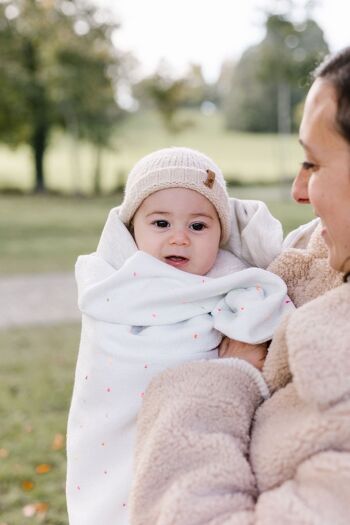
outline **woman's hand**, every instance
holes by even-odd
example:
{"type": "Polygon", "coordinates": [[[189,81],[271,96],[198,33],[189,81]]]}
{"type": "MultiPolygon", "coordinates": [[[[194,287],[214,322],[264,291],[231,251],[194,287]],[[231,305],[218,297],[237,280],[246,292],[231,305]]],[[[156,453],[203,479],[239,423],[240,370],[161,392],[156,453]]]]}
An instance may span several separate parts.
{"type": "Polygon", "coordinates": [[[248,362],[261,371],[267,354],[267,343],[255,344],[251,344],[242,342],[225,337],[219,346],[219,358],[225,358],[234,357],[242,359],[248,362]]]}

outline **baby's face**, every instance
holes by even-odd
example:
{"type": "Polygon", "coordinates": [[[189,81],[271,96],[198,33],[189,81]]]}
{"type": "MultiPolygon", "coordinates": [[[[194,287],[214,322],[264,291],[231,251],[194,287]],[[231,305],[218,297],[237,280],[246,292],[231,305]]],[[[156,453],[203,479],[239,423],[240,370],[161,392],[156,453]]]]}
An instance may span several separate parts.
{"type": "Polygon", "coordinates": [[[216,210],[210,201],[198,192],[184,188],[170,188],[155,192],[145,199],[135,214],[133,221],[135,241],[139,249],[174,267],[193,274],[204,275],[212,268],[216,259],[219,247],[221,232],[220,222],[216,210]]]}

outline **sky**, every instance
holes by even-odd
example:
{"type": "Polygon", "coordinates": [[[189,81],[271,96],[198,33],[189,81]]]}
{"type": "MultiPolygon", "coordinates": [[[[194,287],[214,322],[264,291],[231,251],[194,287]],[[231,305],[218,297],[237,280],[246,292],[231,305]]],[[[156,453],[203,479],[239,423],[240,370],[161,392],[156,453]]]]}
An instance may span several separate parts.
{"type": "MultiPolygon", "coordinates": [[[[115,43],[122,50],[132,52],[140,62],[139,75],[152,74],[156,69],[161,59],[165,59],[175,74],[182,75],[190,62],[201,64],[204,76],[209,81],[214,82],[218,77],[223,60],[237,59],[246,48],[261,41],[264,36],[262,8],[267,4],[269,0],[95,0],[96,4],[111,10],[121,25],[115,36],[115,43]]],[[[318,5],[313,12],[313,16],[322,28],[331,51],[335,51],[350,44],[350,0],[318,0],[318,5]]],[[[296,17],[300,16],[301,10],[296,12],[296,17]]],[[[299,4],[304,4],[304,0],[299,0],[299,4]]]]}

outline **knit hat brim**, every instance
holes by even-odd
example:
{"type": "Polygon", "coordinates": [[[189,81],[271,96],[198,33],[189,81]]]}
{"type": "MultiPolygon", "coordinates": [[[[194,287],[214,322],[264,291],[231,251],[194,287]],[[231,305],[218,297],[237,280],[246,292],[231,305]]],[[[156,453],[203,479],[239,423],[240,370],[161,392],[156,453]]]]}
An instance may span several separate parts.
{"type": "Polygon", "coordinates": [[[148,196],[158,191],[169,188],[186,188],[200,193],[210,201],[217,211],[221,226],[221,245],[225,244],[230,235],[231,225],[231,212],[228,195],[224,179],[221,172],[212,160],[200,153],[188,148],[169,148],[152,154],[140,161],[133,169],[126,185],[124,199],[121,205],[119,214],[122,221],[128,226],[138,208],[148,196]],[[157,155],[162,159],[167,153],[168,163],[164,163],[158,166],[154,159],[158,160],[157,155]],[[179,151],[190,157],[190,161],[185,162],[182,156],[179,162],[179,151]],[[208,178],[208,169],[213,175],[213,179],[209,185],[207,184],[208,178]],[[153,160],[147,165],[147,158],[153,160]]]}

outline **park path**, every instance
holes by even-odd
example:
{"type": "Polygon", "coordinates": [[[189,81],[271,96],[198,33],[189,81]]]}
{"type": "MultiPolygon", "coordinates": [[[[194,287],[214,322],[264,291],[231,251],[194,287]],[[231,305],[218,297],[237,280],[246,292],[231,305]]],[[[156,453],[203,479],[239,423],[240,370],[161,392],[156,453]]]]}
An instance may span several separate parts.
{"type": "Polygon", "coordinates": [[[0,276],[0,329],[23,326],[53,324],[76,321],[80,320],[80,315],[77,305],[77,296],[75,280],[73,273],[47,273],[40,274],[0,276]]]}

